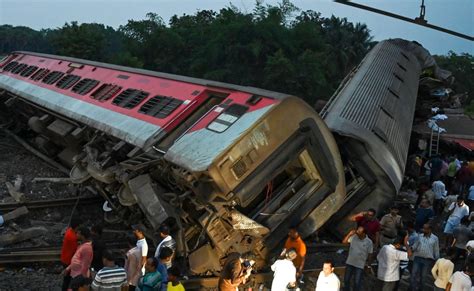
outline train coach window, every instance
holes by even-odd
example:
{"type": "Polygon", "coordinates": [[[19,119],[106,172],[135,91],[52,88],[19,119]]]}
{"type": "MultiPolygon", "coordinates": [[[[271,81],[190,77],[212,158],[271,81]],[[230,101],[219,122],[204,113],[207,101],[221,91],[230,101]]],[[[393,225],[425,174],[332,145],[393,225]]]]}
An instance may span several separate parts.
{"type": "Polygon", "coordinates": [[[95,87],[99,84],[99,81],[93,79],[85,78],[75,84],[71,90],[75,93],[79,94],[80,95],[84,95],[88,93],[95,87]]]}
{"type": "Polygon", "coordinates": [[[153,116],[160,119],[165,118],[171,114],[175,110],[183,103],[183,101],[175,98],[163,96],[155,96],[147,101],[147,102],[140,107],[139,112],[148,115],[153,116]]]}
{"type": "Polygon", "coordinates": [[[149,95],[149,93],[144,91],[129,88],[120,93],[118,96],[113,99],[112,104],[121,107],[128,109],[131,109],[135,107],[149,95]]]}
{"type": "Polygon", "coordinates": [[[42,68],[40,69],[33,74],[30,78],[31,79],[35,81],[38,81],[42,79],[45,75],[49,73],[49,70],[44,68],[42,68]]]}
{"type": "Polygon", "coordinates": [[[112,84],[106,83],[108,84],[103,84],[91,94],[91,98],[103,102],[110,99],[111,98],[117,94],[122,88],[123,87],[113,84],[112,84]]]}
{"type": "Polygon", "coordinates": [[[48,74],[43,78],[42,82],[49,85],[53,84],[59,80],[64,74],[63,72],[57,71],[53,71],[48,74]]]}
{"type": "Polygon", "coordinates": [[[68,89],[74,85],[75,83],[81,79],[80,76],[68,74],[63,77],[57,82],[56,87],[60,88],[61,89],[68,89]]]}
{"type": "Polygon", "coordinates": [[[207,126],[207,129],[220,133],[224,131],[228,128],[240,118],[248,109],[249,107],[238,104],[232,104],[222,113],[207,126]]]}
{"type": "Polygon", "coordinates": [[[21,63],[16,66],[16,67],[11,70],[11,73],[16,74],[18,74],[28,67],[28,65],[26,64],[21,63]]]}
{"type": "Polygon", "coordinates": [[[20,75],[23,77],[28,77],[34,73],[38,68],[37,66],[28,66],[28,68],[26,68],[26,69],[22,71],[20,75]]]}
{"type": "Polygon", "coordinates": [[[7,72],[11,71],[12,69],[18,65],[18,62],[14,61],[12,62],[11,62],[5,66],[3,70],[7,72]]]}

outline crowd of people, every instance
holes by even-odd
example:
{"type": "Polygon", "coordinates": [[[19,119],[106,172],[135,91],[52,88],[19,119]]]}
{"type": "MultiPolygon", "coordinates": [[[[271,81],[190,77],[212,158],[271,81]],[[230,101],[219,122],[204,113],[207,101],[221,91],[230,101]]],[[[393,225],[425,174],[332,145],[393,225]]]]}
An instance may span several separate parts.
{"type": "MultiPolygon", "coordinates": [[[[399,196],[409,203],[413,216],[409,211],[402,216],[396,203],[378,220],[376,210],[370,209],[350,216],[355,228],[344,237],[342,242],[349,245],[344,274],[341,280],[334,272],[334,265],[330,258],[321,263],[322,270],[315,282],[315,291],[339,291],[343,285],[343,290],[407,290],[400,287],[401,276],[406,276],[408,289],[412,291],[422,290],[427,283],[432,283],[434,290],[473,291],[470,275],[474,276],[474,242],[472,232],[474,222],[474,199],[474,162],[460,162],[455,155],[447,159],[437,156],[424,162],[417,156],[409,166],[405,190],[399,196]],[[368,272],[377,279],[377,284],[367,287],[363,281],[368,272]]],[[[125,256],[125,263],[122,268],[115,263],[117,258],[102,241],[102,229],[98,224],[89,229],[73,218],[64,236],[61,258],[64,268],[63,290],[158,290],[183,291],[184,287],[179,280],[182,274],[180,269],[173,265],[176,243],[171,236],[169,227],[163,224],[159,230],[159,241],[153,256],[148,256],[148,246],[142,225],[133,225],[133,235],[128,238],[129,249],[125,256]]],[[[306,252],[306,245],[295,226],[289,232],[282,251],[270,268],[273,272],[272,291],[297,289],[302,286],[306,252]]],[[[249,280],[255,263],[251,253],[244,254],[234,253],[228,256],[221,270],[218,285],[219,290],[234,291],[249,280]]]]}
{"type": "Polygon", "coordinates": [[[82,225],[79,219],[73,217],[65,233],[61,253],[61,261],[64,266],[62,290],[81,290],[100,290],[119,291],[123,290],[160,291],[185,291],[179,280],[182,274],[180,269],[172,264],[175,251],[176,241],[171,237],[169,227],[164,224],[159,227],[160,242],[157,246],[153,257],[148,255],[149,251],[147,242],[144,235],[145,229],[143,225],[132,225],[133,235],[129,235],[127,239],[129,248],[124,256],[112,252],[108,249],[102,238],[102,226],[94,225],[90,229],[82,225]],[[122,267],[115,263],[124,257],[124,263],[122,267]]]}
{"type": "MultiPolygon", "coordinates": [[[[413,209],[414,213],[408,212],[402,217],[399,206],[394,205],[378,221],[376,210],[372,209],[352,215],[351,219],[356,227],[344,237],[343,243],[349,244],[343,279],[343,290],[380,290],[384,291],[403,290],[425,290],[426,286],[432,284],[432,290],[465,291],[474,291],[471,280],[474,275],[474,243],[472,231],[474,224],[474,209],[474,161],[461,163],[456,156],[447,158],[440,156],[436,156],[424,162],[420,157],[414,157],[413,164],[407,171],[406,191],[399,196],[409,202],[406,209],[413,209]],[[376,284],[369,285],[362,282],[367,273],[374,275],[377,280],[376,284]],[[406,274],[407,284],[401,287],[400,282],[403,274],[406,274]]],[[[286,290],[295,288],[302,273],[301,261],[304,265],[304,258],[297,260],[297,252],[305,251],[304,242],[294,236],[297,231],[292,229],[285,247],[286,255],[272,265],[274,276],[271,290],[286,290]]],[[[322,270],[315,282],[316,291],[341,291],[341,281],[334,273],[332,260],[326,260],[322,265],[322,270]]]]}

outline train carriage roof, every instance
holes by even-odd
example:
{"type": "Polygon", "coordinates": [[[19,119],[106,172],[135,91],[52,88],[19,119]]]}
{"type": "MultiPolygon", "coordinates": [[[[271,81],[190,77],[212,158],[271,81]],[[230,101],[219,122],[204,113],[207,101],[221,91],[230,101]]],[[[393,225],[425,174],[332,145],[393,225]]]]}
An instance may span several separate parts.
{"type": "Polygon", "coordinates": [[[222,88],[230,90],[245,92],[250,94],[259,95],[276,99],[282,99],[291,95],[272,91],[249,86],[236,85],[227,83],[203,79],[178,75],[153,71],[150,70],[134,68],[106,63],[91,61],[77,58],[61,56],[25,51],[16,51],[12,53],[31,55],[41,57],[49,58],[92,66],[106,68],[114,70],[127,72],[151,76],[166,79],[183,82],[210,87],[222,88]]]}
{"type": "MultiPolygon", "coordinates": [[[[153,144],[159,137],[163,136],[177,126],[185,116],[180,114],[187,110],[187,104],[200,96],[192,96],[196,92],[212,91],[228,93],[230,97],[225,99],[225,106],[229,107],[236,103],[244,104],[252,96],[261,96],[264,100],[258,104],[246,104],[249,108],[233,125],[231,129],[222,133],[218,133],[207,130],[206,126],[212,122],[211,118],[216,118],[224,108],[216,108],[199,124],[193,124],[181,141],[170,148],[169,159],[184,162],[183,157],[178,157],[185,151],[190,151],[193,147],[193,153],[200,153],[199,162],[195,168],[203,168],[202,160],[208,160],[220,150],[215,149],[211,155],[206,148],[204,139],[211,139],[218,142],[218,147],[223,149],[233,141],[243,132],[253,125],[249,120],[256,121],[255,116],[260,116],[276,103],[290,95],[252,87],[236,85],[213,81],[115,65],[61,56],[23,51],[12,52],[0,68],[0,88],[6,90],[23,98],[28,101],[105,132],[141,148],[146,148],[153,144]],[[83,79],[91,78],[97,81],[96,88],[84,96],[80,96],[68,90],[64,90],[52,84],[32,80],[19,74],[12,74],[4,70],[9,63],[15,61],[32,66],[43,67],[68,75],[76,73],[83,79]],[[118,107],[111,104],[111,100],[102,103],[91,99],[92,92],[102,84],[132,82],[116,79],[121,74],[131,74],[136,89],[141,90],[141,86],[148,88],[151,93],[142,99],[134,110],[118,107]],[[165,119],[160,119],[140,113],[137,108],[157,97],[155,91],[164,90],[176,92],[179,110],[174,111],[165,119]],[[149,84],[140,84],[146,78],[149,84]],[[164,82],[169,87],[165,89],[164,82]],[[203,127],[203,121],[208,123],[203,127]],[[80,66],[84,66],[84,71],[80,66]]],[[[119,92],[124,92],[128,85],[123,85],[119,92]]],[[[188,159],[195,159],[193,155],[188,155],[188,159]]],[[[186,164],[190,165],[187,159],[186,164]]]]}

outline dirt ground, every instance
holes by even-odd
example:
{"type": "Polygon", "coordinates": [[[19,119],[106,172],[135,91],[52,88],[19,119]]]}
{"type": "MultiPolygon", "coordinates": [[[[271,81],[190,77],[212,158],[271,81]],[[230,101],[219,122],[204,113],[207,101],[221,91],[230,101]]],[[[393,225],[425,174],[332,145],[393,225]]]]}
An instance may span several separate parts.
{"type": "MultiPolygon", "coordinates": [[[[47,164],[23,148],[13,140],[3,135],[0,130],[0,203],[15,202],[6,189],[5,182],[9,182],[13,184],[20,176],[22,181],[20,190],[24,195],[25,200],[56,199],[76,196],[74,185],[46,183],[31,183],[35,177],[64,177],[64,174],[52,168],[47,164]]],[[[0,290],[60,290],[61,278],[59,274],[62,267],[58,264],[33,264],[17,266],[0,266],[0,290]]],[[[14,220],[14,224],[10,223],[0,226],[0,235],[15,232],[18,228],[23,229],[40,224],[45,224],[49,231],[46,235],[8,247],[61,246],[64,228],[56,227],[58,223],[67,224],[72,213],[71,208],[49,208],[37,210],[30,210],[26,216],[14,220]]],[[[99,206],[95,205],[83,206],[78,206],[73,213],[82,217],[87,225],[102,221],[102,212],[99,206]]]]}

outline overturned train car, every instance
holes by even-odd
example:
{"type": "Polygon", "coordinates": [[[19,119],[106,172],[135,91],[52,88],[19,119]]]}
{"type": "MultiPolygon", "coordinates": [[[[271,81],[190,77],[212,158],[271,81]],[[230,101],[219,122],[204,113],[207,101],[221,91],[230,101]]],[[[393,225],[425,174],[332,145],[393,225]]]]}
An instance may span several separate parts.
{"type": "Polygon", "coordinates": [[[346,215],[373,208],[379,211],[386,209],[392,203],[402,184],[416,105],[420,79],[446,82],[453,81],[451,73],[439,68],[430,53],[419,44],[401,39],[391,39],[377,44],[366,56],[356,69],[347,76],[320,114],[335,136],[344,160],[346,175],[346,187],[347,193],[343,206],[330,220],[337,223],[331,230],[337,234],[345,234],[354,224],[348,221],[346,215]]]}
{"type": "Polygon", "coordinates": [[[333,217],[341,217],[359,206],[382,206],[393,197],[400,186],[408,145],[417,92],[418,79],[425,62],[416,54],[422,50],[418,45],[398,39],[380,42],[347,79],[323,113],[325,123],[314,110],[297,97],[260,89],[119,66],[66,57],[27,52],[14,52],[0,62],[0,99],[2,114],[10,120],[9,126],[26,137],[39,149],[71,168],[70,176],[75,183],[91,183],[107,201],[115,216],[130,224],[141,221],[148,227],[151,240],[162,222],[170,223],[176,231],[178,253],[189,259],[190,270],[198,275],[220,271],[220,258],[231,252],[253,251],[262,263],[269,251],[281,241],[290,225],[299,225],[304,236],[315,232],[333,217]],[[342,158],[331,129],[341,144],[342,158]]]}

